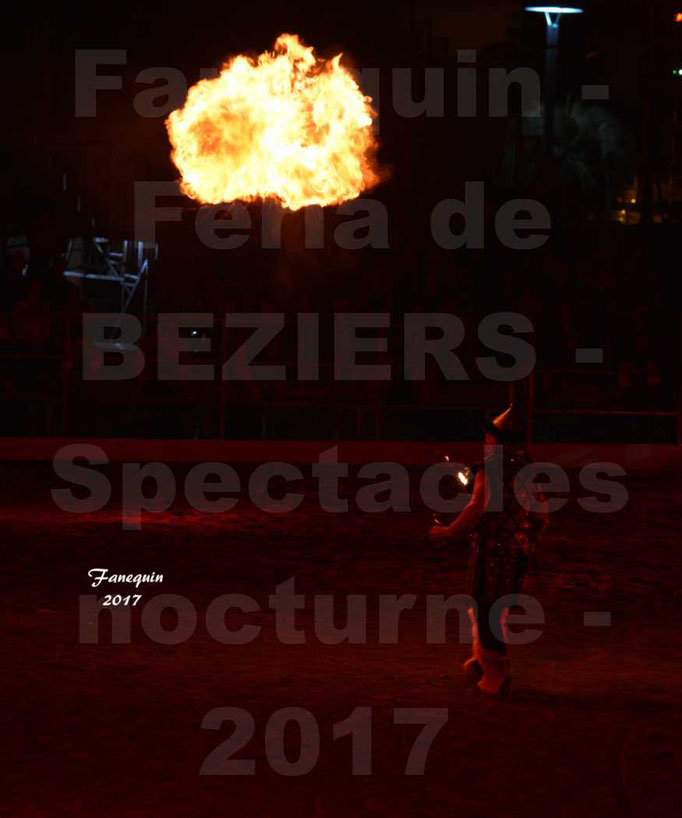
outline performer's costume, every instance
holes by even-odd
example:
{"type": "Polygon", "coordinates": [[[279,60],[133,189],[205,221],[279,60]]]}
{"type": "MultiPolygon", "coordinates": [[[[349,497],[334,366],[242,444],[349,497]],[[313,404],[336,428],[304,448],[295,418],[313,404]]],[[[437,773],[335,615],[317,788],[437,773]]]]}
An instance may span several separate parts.
{"type": "Polygon", "coordinates": [[[487,693],[507,693],[511,682],[504,621],[507,609],[513,605],[513,598],[503,607],[496,603],[503,597],[519,594],[534,546],[547,521],[543,498],[536,490],[531,494],[528,477],[525,481],[519,471],[531,461],[520,439],[514,411],[512,406],[486,427],[500,442],[490,460],[485,464],[490,496],[487,508],[470,532],[471,552],[469,567],[470,594],[477,606],[470,611],[473,633],[473,656],[463,665],[470,682],[477,682],[479,689],[487,693]],[[496,458],[502,461],[493,465],[491,461],[496,458]],[[494,615],[491,623],[491,608],[494,615]]]}

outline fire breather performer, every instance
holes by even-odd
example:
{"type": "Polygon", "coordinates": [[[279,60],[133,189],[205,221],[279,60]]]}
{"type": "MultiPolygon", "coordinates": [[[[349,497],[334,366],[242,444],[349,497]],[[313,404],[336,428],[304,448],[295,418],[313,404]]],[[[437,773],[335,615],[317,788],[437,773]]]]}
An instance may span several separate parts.
{"type": "Polygon", "coordinates": [[[533,494],[521,470],[532,462],[523,443],[523,426],[515,403],[493,420],[485,420],[485,461],[474,469],[475,475],[471,499],[450,525],[437,525],[431,528],[430,537],[441,546],[460,535],[468,535],[471,545],[469,568],[470,594],[476,606],[470,610],[473,635],[473,655],[463,666],[468,684],[475,684],[483,693],[505,695],[509,693],[511,683],[510,666],[507,651],[505,620],[508,608],[496,604],[502,597],[519,594],[535,544],[547,521],[546,502],[537,489],[533,494]]]}

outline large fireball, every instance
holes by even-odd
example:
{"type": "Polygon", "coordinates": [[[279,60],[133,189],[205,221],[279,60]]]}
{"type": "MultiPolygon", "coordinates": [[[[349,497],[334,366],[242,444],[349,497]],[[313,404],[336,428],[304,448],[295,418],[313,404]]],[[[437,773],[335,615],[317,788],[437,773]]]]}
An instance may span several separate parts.
{"type": "Polygon", "coordinates": [[[172,158],[180,172],[182,192],[203,203],[217,204],[237,200],[274,199],[293,211],[308,205],[333,205],[355,198],[379,181],[373,158],[376,145],[372,130],[374,114],[369,97],[364,96],[351,74],[340,64],[341,54],[328,61],[316,57],[312,48],[304,45],[296,35],[283,34],[277,39],[273,53],[267,52],[254,59],[241,55],[228,60],[217,78],[203,80],[190,88],[184,106],[169,115],[166,124],[172,148],[172,158]]]}

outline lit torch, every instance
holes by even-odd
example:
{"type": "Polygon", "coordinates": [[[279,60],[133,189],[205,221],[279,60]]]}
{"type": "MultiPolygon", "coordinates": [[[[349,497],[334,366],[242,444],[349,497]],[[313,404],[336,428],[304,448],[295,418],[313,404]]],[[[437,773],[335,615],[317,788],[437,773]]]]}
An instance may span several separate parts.
{"type": "MultiPolygon", "coordinates": [[[[449,496],[453,497],[457,495],[459,491],[455,482],[455,478],[463,490],[467,492],[471,492],[472,471],[469,467],[463,466],[459,467],[455,473],[456,465],[450,463],[450,459],[448,455],[444,455],[443,459],[445,463],[451,465],[453,470],[450,475],[449,484],[446,488],[449,496]]],[[[446,525],[447,521],[437,514],[433,514],[432,519],[433,525],[446,525]]]]}

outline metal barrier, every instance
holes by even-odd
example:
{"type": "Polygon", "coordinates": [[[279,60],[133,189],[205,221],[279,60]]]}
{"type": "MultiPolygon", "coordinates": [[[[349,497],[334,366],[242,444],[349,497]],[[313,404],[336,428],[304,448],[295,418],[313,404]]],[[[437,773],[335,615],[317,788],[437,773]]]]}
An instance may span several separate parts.
{"type": "MultiPolygon", "coordinates": [[[[289,382],[224,381],[219,375],[213,380],[182,383],[179,390],[165,388],[151,377],[158,361],[158,352],[148,340],[140,341],[148,364],[140,376],[132,381],[114,383],[84,380],[80,315],[63,316],[60,348],[56,350],[34,350],[16,345],[0,347],[0,358],[3,368],[3,399],[5,404],[44,405],[45,422],[38,435],[63,437],[82,433],[74,419],[83,420],[89,411],[106,409],[107,400],[109,412],[147,408],[159,410],[192,406],[207,418],[205,430],[199,429],[191,436],[227,439],[234,435],[229,422],[229,411],[259,412],[261,420],[257,438],[267,439],[271,432],[270,425],[276,412],[316,410],[337,414],[336,433],[341,428],[341,415],[353,416],[354,437],[381,440],[392,438],[386,421],[399,416],[418,415],[422,428],[443,415],[474,413],[484,406],[490,409],[505,406],[507,386],[483,381],[468,384],[469,400],[449,401],[422,394],[411,400],[397,400],[389,395],[396,382],[305,382],[293,380],[289,382]],[[31,382],[31,369],[36,373],[35,386],[31,382]]],[[[590,406],[549,406],[538,400],[537,379],[541,376],[597,376],[613,386],[615,370],[586,370],[578,368],[542,367],[533,375],[527,422],[528,441],[535,440],[538,420],[557,416],[577,418],[653,418],[670,419],[674,442],[682,444],[682,390],[677,382],[672,404],[641,408],[623,405],[609,408],[590,406]]],[[[226,356],[226,333],[222,330],[213,351],[206,357],[219,368],[226,356]]],[[[431,381],[405,382],[405,388],[417,392],[440,384],[431,381]]],[[[334,364],[324,361],[319,365],[324,375],[330,374],[334,364]]],[[[277,360],[280,365],[295,367],[297,361],[277,360]]]]}

